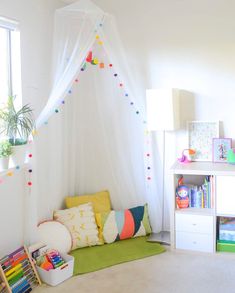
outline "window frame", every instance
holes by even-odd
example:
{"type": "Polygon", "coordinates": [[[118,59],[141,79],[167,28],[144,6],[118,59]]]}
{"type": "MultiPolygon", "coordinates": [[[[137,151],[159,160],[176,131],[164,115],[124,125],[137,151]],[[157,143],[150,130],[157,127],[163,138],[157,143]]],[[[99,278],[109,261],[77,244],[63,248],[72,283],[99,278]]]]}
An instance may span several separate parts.
{"type": "MultiPolygon", "coordinates": [[[[0,16],[0,28],[4,29],[6,30],[7,38],[7,61],[8,67],[7,65],[8,74],[7,78],[8,90],[8,96],[10,96],[14,95],[13,88],[13,78],[12,65],[13,67],[12,58],[13,60],[12,53],[12,32],[15,31],[19,31],[19,23],[16,21],[12,19],[7,18],[0,16]]],[[[21,95],[22,93],[19,94],[21,98],[22,99],[21,95]]],[[[20,105],[22,102],[23,101],[20,101],[20,105]]],[[[0,103],[1,105],[1,100],[0,103]]]]}

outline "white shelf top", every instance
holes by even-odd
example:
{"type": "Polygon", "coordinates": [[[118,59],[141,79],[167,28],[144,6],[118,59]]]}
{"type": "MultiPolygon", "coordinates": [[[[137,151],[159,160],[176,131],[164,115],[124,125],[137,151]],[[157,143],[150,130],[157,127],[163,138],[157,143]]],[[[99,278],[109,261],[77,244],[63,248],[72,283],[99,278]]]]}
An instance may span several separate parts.
{"type": "Polygon", "coordinates": [[[175,209],[176,214],[177,213],[190,214],[207,215],[213,215],[214,213],[214,209],[204,208],[186,208],[182,209],[175,209]]]}
{"type": "Polygon", "coordinates": [[[172,174],[176,174],[203,175],[218,175],[235,176],[235,165],[230,164],[226,163],[222,163],[204,162],[193,162],[185,164],[179,163],[177,160],[174,165],[170,168],[172,174]]]}

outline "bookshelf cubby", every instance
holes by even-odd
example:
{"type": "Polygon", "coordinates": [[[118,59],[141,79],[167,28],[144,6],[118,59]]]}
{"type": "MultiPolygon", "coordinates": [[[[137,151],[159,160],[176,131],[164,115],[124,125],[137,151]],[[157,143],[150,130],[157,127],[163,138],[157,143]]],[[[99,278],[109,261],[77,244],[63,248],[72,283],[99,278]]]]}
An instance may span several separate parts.
{"type": "Polygon", "coordinates": [[[172,248],[196,251],[211,252],[213,253],[217,251],[216,247],[219,247],[217,243],[218,239],[219,219],[222,217],[235,217],[235,165],[232,165],[224,163],[202,162],[194,162],[187,164],[181,164],[177,162],[172,166],[171,170],[173,177],[173,184],[174,188],[172,209],[171,216],[171,244],[172,248]],[[205,178],[210,178],[210,199],[209,204],[207,204],[208,198],[199,200],[198,199],[197,204],[191,203],[188,208],[179,208],[176,199],[176,190],[179,180],[183,175],[183,184],[187,186],[201,186],[205,183],[205,178]]]}

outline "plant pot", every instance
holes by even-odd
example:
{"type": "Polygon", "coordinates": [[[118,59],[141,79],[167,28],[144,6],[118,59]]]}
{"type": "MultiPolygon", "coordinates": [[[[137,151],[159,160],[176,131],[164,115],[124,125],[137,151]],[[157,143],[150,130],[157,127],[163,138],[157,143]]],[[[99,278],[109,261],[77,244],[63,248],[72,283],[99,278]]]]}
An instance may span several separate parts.
{"type": "Polygon", "coordinates": [[[26,160],[27,150],[27,144],[23,144],[25,145],[12,146],[12,150],[13,152],[11,156],[12,165],[17,166],[24,164],[26,160]]]}
{"type": "Polygon", "coordinates": [[[2,171],[8,169],[9,163],[9,157],[3,157],[5,158],[0,158],[0,171],[2,171]]]}

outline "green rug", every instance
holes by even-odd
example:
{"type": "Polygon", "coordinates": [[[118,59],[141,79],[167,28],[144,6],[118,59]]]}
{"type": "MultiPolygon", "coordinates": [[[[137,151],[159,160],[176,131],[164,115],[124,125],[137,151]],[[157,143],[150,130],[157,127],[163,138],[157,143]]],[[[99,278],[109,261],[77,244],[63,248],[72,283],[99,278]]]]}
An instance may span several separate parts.
{"type": "Polygon", "coordinates": [[[157,243],[149,242],[146,241],[146,237],[140,237],[119,241],[114,243],[91,247],[81,248],[74,251],[70,254],[75,258],[74,263],[74,275],[82,274],[98,270],[118,264],[154,255],[161,253],[165,251],[164,247],[157,243]]]}

